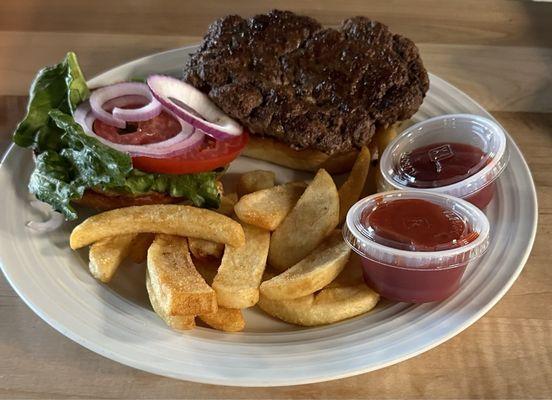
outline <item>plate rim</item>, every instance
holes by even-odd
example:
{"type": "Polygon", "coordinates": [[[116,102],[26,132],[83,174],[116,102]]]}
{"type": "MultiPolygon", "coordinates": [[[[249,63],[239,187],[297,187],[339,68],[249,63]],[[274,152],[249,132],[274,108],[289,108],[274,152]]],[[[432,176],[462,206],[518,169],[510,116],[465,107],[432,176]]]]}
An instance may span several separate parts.
{"type": "MultiPolygon", "coordinates": [[[[538,200],[533,176],[526,160],[516,143],[505,130],[511,144],[519,155],[525,169],[531,178],[529,183],[531,198],[531,207],[534,212],[530,237],[526,248],[515,271],[490,301],[462,323],[434,342],[422,348],[394,359],[388,362],[365,368],[361,368],[340,374],[332,373],[326,374],[322,371],[315,377],[307,378],[301,377],[294,379],[287,378],[284,383],[280,380],[274,382],[255,379],[249,380],[247,376],[232,380],[227,379],[222,383],[213,379],[208,379],[179,370],[178,374],[160,370],[150,365],[146,362],[126,359],[123,355],[109,351],[58,323],[41,310],[40,306],[32,301],[21,292],[19,287],[15,286],[0,254],[0,268],[11,287],[29,308],[50,326],[73,341],[102,356],[127,366],[155,374],[178,379],[202,383],[242,387],[288,386],[313,383],[340,379],[365,373],[384,368],[407,360],[432,349],[449,340],[462,332],[476,322],[501,300],[517,279],[525,266],[534,245],[538,224],[538,200]]],[[[151,54],[120,64],[98,74],[88,81],[92,82],[98,80],[105,74],[119,67],[143,63],[149,60],[184,51],[188,49],[197,48],[197,45],[190,45],[151,54]]],[[[444,86],[455,91],[485,112],[488,117],[500,124],[489,112],[470,96],[438,76],[430,73],[431,81],[437,81],[444,86]]],[[[0,169],[9,156],[13,154],[15,144],[12,143],[3,155],[0,162],[0,169]]]]}

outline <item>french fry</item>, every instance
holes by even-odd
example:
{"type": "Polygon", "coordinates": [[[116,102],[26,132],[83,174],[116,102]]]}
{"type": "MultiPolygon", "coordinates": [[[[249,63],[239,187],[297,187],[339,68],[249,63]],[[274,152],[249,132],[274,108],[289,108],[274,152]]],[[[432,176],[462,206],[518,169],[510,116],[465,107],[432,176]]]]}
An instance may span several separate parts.
{"type": "Polygon", "coordinates": [[[229,194],[221,196],[221,202],[219,207],[217,210],[218,213],[228,216],[232,215],[234,211],[234,206],[238,200],[238,198],[237,193],[229,193],[229,194]]]}
{"type": "Polygon", "coordinates": [[[168,316],[209,314],[217,311],[217,305],[215,292],[205,281],[197,271],[191,259],[186,238],[161,234],[157,234],[149,249],[147,259],[147,269],[149,274],[152,290],[158,302],[160,313],[168,316]]]}
{"type": "Polygon", "coordinates": [[[171,316],[166,314],[160,304],[160,299],[159,301],[158,295],[153,289],[151,284],[151,280],[148,272],[146,270],[146,287],[151,304],[154,311],[170,328],[183,331],[193,329],[195,326],[195,317],[192,315],[177,315],[171,316]]]}
{"type": "Polygon", "coordinates": [[[343,269],[347,263],[351,252],[350,248],[343,239],[340,230],[336,230],[306,257],[293,266],[282,273],[269,280],[263,282],[260,287],[260,293],[264,296],[271,299],[280,300],[292,299],[302,297],[313,293],[323,288],[335,279],[343,269]]]}
{"type": "Polygon", "coordinates": [[[346,267],[336,280],[317,293],[290,300],[276,300],[270,299],[261,294],[258,304],[260,308],[268,314],[289,323],[305,326],[318,326],[338,322],[367,312],[374,308],[379,300],[379,295],[371,289],[362,281],[351,281],[350,270],[346,267]],[[341,279],[346,272],[347,276],[341,279]]]}
{"type": "Polygon", "coordinates": [[[239,247],[245,242],[243,230],[240,224],[232,219],[214,211],[181,205],[147,205],[122,208],[100,213],[89,218],[73,229],[70,238],[70,245],[72,249],[77,249],[106,238],[118,235],[149,232],[200,238],[239,247]]]}
{"type": "Polygon", "coordinates": [[[259,170],[254,170],[242,174],[239,179],[237,185],[237,190],[239,197],[241,197],[247,194],[261,190],[270,188],[275,185],[275,173],[271,171],[259,170]]]}
{"type": "Polygon", "coordinates": [[[241,221],[271,231],[275,230],[293,208],[305,190],[306,186],[303,182],[294,182],[254,192],[243,196],[236,204],[234,208],[236,214],[241,221]]]}
{"type": "Polygon", "coordinates": [[[339,220],[341,224],[344,221],[348,211],[354,203],[356,203],[360,197],[364,188],[370,167],[371,157],[370,152],[367,147],[363,146],[346,181],[342,185],[339,189],[340,209],[340,215],[339,220]]]}
{"type": "Polygon", "coordinates": [[[259,296],[259,288],[266,263],[270,241],[270,233],[264,229],[249,225],[244,225],[245,239],[245,245],[238,247],[226,246],[222,260],[218,272],[213,281],[212,286],[216,293],[217,301],[219,305],[227,308],[245,308],[250,307],[257,303],[259,296]]]}
{"type": "Polygon", "coordinates": [[[134,263],[140,263],[144,262],[147,258],[147,252],[149,247],[153,241],[155,235],[151,233],[142,233],[137,235],[130,246],[130,250],[128,256],[134,263]]]}
{"type": "MultiPolygon", "coordinates": [[[[232,309],[219,306],[216,313],[199,315],[198,317],[206,324],[215,329],[230,332],[242,331],[245,326],[245,321],[241,310],[237,309],[232,309]]],[[[218,264],[215,265],[205,260],[201,260],[196,263],[196,269],[210,286],[217,272],[218,264]]]]}
{"type": "Polygon", "coordinates": [[[129,253],[133,242],[136,236],[135,234],[125,234],[106,238],[91,245],[89,253],[89,269],[92,275],[97,279],[105,283],[109,282],[112,278],[120,264],[122,263],[129,253]]]}
{"type": "Polygon", "coordinates": [[[218,243],[202,239],[192,238],[188,238],[188,242],[190,251],[193,256],[197,258],[208,258],[210,257],[219,259],[222,257],[224,250],[224,246],[222,243],[218,243]]]}
{"type": "Polygon", "coordinates": [[[321,169],[307,188],[292,210],[272,234],[268,259],[268,264],[279,271],[283,271],[300,261],[319,245],[331,232],[337,225],[339,221],[339,196],[335,185],[331,177],[326,171],[321,169]]]}

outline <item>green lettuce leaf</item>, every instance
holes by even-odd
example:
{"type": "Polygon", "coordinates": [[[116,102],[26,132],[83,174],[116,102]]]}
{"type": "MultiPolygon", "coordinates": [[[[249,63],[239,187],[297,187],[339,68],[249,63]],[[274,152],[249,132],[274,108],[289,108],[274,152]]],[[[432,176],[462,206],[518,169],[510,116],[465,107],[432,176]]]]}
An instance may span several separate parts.
{"type": "Polygon", "coordinates": [[[41,69],[35,78],[30,90],[26,116],[18,125],[13,136],[13,141],[21,147],[32,147],[36,150],[41,151],[49,149],[55,149],[57,144],[56,140],[59,136],[59,132],[51,124],[49,120],[49,111],[57,109],[72,115],[78,104],[89,98],[89,90],[74,53],[69,52],[61,63],[41,69]]]}
{"type": "Polygon", "coordinates": [[[220,197],[217,187],[218,173],[214,171],[195,174],[183,175],[152,174],[133,169],[130,156],[107,146],[85,133],[82,127],[74,121],[72,114],[77,106],[89,96],[89,91],[74,54],[69,52],[66,57],[60,64],[45,68],[39,72],[32,86],[26,116],[18,126],[13,137],[14,142],[20,146],[32,148],[36,156],[36,165],[29,182],[29,190],[40,200],[52,205],[54,209],[64,214],[67,219],[77,219],[77,214],[70,202],[81,198],[87,189],[94,189],[116,194],[144,195],[152,192],[167,193],[174,197],[189,199],[195,206],[217,208],[220,203],[220,197]]]}

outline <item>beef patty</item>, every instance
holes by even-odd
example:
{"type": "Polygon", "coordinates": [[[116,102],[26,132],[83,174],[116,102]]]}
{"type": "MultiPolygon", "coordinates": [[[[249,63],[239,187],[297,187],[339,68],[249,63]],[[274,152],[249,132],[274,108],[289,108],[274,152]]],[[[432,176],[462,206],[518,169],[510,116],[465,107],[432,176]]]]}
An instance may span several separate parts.
{"type": "Polygon", "coordinates": [[[215,21],[210,27],[199,50],[191,57],[184,71],[185,80],[208,95],[226,113],[239,121],[254,135],[269,136],[286,143],[295,149],[313,148],[330,154],[348,151],[369,143],[376,126],[385,126],[410,117],[417,111],[429,86],[428,77],[417,48],[411,40],[389,31],[387,26],[364,17],[356,17],[345,20],[339,29],[324,29],[316,20],[287,11],[273,11],[247,19],[232,15],[215,21]]]}

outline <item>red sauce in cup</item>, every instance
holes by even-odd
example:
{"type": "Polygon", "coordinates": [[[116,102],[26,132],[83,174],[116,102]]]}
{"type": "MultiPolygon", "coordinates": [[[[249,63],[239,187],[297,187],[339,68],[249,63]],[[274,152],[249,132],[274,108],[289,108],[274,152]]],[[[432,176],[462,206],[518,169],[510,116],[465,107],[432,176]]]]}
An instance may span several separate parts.
{"type": "Polygon", "coordinates": [[[462,276],[469,262],[483,254],[488,246],[489,224],[484,214],[475,206],[463,200],[446,195],[415,190],[379,193],[368,197],[358,202],[349,210],[343,232],[344,238],[354,251],[362,256],[361,262],[366,283],[381,295],[391,300],[416,303],[438,301],[447,298],[459,288],[462,276]]]}
{"type": "Polygon", "coordinates": [[[409,187],[418,188],[430,188],[439,187],[452,184],[460,181],[480,171],[488,162],[488,156],[480,149],[472,145],[461,143],[435,143],[433,144],[416,148],[414,150],[401,154],[398,165],[396,169],[399,175],[399,179],[403,180],[409,187]]]}
{"type": "Polygon", "coordinates": [[[418,199],[401,199],[381,204],[363,215],[363,222],[366,228],[373,230],[377,242],[396,248],[413,251],[434,251],[445,250],[462,246],[476,239],[478,235],[458,214],[451,210],[429,201],[418,199]]]}

